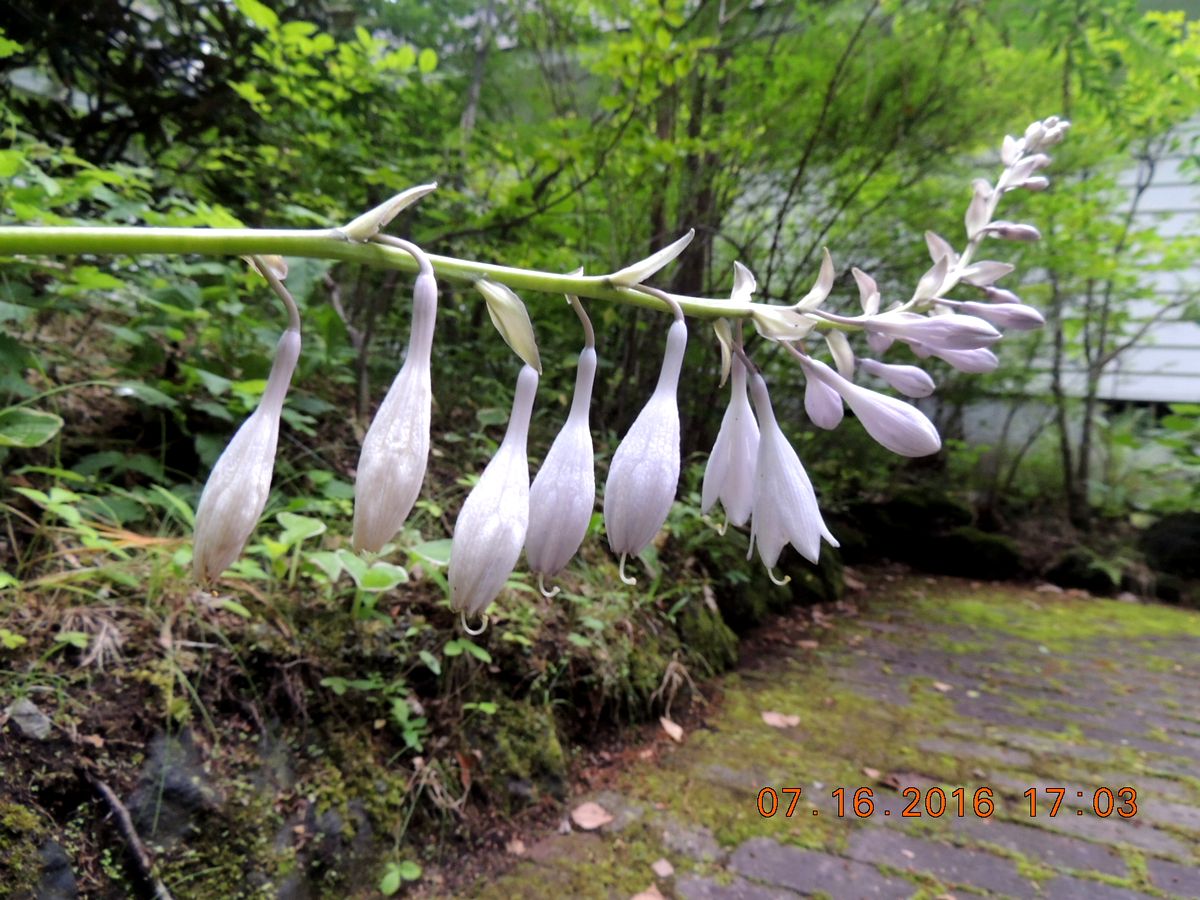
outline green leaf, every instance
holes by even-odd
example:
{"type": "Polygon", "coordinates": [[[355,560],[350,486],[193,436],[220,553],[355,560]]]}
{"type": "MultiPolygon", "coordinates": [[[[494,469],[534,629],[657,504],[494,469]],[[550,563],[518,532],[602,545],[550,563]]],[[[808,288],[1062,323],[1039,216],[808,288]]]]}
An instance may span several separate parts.
{"type": "Polygon", "coordinates": [[[60,645],[69,646],[82,650],[86,649],[90,642],[90,637],[86,632],[72,631],[62,631],[57,634],[55,638],[55,642],[60,645]]]}
{"type": "Polygon", "coordinates": [[[418,654],[420,658],[427,668],[436,675],[441,675],[441,670],[440,661],[431,653],[427,650],[420,650],[418,654]]]}
{"type": "Polygon", "coordinates": [[[113,391],[118,396],[127,397],[131,396],[150,406],[169,409],[173,409],[178,405],[175,400],[159,390],[141,382],[128,381],[120,384],[113,391]]]}
{"type": "Polygon", "coordinates": [[[167,507],[171,509],[188,528],[195,528],[195,514],[191,507],[184,500],[160,485],[154,483],[150,489],[162,499],[167,507]]]}
{"type": "Polygon", "coordinates": [[[10,447],[31,448],[41,446],[53,438],[61,429],[64,423],[62,418],[52,413],[20,407],[12,407],[0,411],[0,447],[10,447]]]}
{"type": "Polygon", "coordinates": [[[418,71],[422,74],[429,74],[437,67],[438,59],[437,53],[432,48],[424,48],[419,53],[417,60],[418,71]]]}
{"type": "Polygon", "coordinates": [[[236,7],[254,24],[264,30],[273,30],[278,26],[279,20],[276,13],[258,0],[235,0],[236,7]]]}
{"type": "Polygon", "coordinates": [[[251,619],[251,612],[242,604],[230,598],[221,598],[216,605],[222,609],[231,612],[244,619],[251,619]]]}
{"type": "Polygon", "coordinates": [[[309,538],[320,535],[326,531],[325,523],[317,519],[288,512],[281,512],[276,517],[277,521],[285,528],[282,539],[288,546],[293,546],[309,538]]]}
{"type": "Polygon", "coordinates": [[[390,590],[399,584],[407,582],[407,572],[403,568],[389,563],[377,562],[357,580],[358,586],[361,590],[374,592],[390,590]]]}
{"type": "Polygon", "coordinates": [[[399,865],[399,870],[402,878],[406,881],[414,881],[419,879],[422,874],[422,869],[420,865],[410,860],[405,860],[399,865]]]}
{"type": "Polygon", "coordinates": [[[337,553],[330,551],[316,551],[305,554],[305,558],[313,563],[326,575],[330,582],[336,582],[343,570],[343,565],[341,559],[337,553]]]}
{"type": "Polygon", "coordinates": [[[443,566],[448,564],[452,543],[452,539],[440,539],[421,543],[410,549],[410,554],[436,565],[443,566]]]}
{"type": "Polygon", "coordinates": [[[389,863],[382,878],[379,883],[379,891],[385,896],[392,896],[399,890],[403,880],[399,866],[394,863],[389,863]]]}
{"type": "Polygon", "coordinates": [[[0,644],[6,649],[12,650],[17,649],[27,643],[27,638],[21,635],[15,633],[5,628],[0,628],[0,644]]]}

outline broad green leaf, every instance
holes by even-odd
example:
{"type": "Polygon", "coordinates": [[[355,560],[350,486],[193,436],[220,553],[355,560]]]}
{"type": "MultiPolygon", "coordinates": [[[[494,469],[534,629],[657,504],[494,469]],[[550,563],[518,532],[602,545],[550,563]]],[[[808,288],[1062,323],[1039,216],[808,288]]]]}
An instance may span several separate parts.
{"type": "Polygon", "coordinates": [[[421,74],[429,74],[437,67],[438,59],[437,53],[432,48],[423,48],[418,55],[417,62],[418,69],[421,74]]]}
{"type": "Polygon", "coordinates": [[[360,589],[367,591],[387,591],[408,580],[407,573],[403,568],[392,564],[379,562],[374,564],[357,582],[360,589]]]}
{"type": "Polygon", "coordinates": [[[421,543],[410,549],[411,554],[436,565],[443,566],[448,564],[452,545],[452,539],[440,539],[421,543]]]}
{"type": "Polygon", "coordinates": [[[62,418],[52,413],[21,407],[12,407],[0,411],[0,447],[10,447],[31,448],[41,446],[58,434],[64,423],[62,418]]]}
{"type": "Polygon", "coordinates": [[[240,11],[257,26],[265,30],[271,30],[277,27],[279,23],[278,15],[270,8],[257,0],[235,0],[235,4],[240,11]]]}
{"type": "Polygon", "coordinates": [[[290,546],[312,537],[318,536],[326,531],[325,523],[317,519],[288,512],[281,512],[276,516],[277,520],[285,529],[282,538],[290,546]]]}

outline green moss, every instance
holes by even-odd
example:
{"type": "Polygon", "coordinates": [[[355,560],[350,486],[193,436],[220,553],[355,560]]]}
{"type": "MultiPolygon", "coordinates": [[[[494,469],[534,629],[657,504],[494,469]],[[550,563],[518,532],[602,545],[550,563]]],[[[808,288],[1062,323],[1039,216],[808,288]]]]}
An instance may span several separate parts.
{"type": "Polygon", "coordinates": [[[476,782],[483,788],[492,802],[503,809],[511,810],[546,796],[564,798],[567,780],[567,760],[558,736],[557,725],[549,707],[536,705],[529,701],[518,701],[501,698],[495,701],[496,709],[493,715],[477,715],[467,729],[469,746],[482,752],[482,758],[475,775],[476,782]]]}
{"type": "Polygon", "coordinates": [[[39,848],[47,833],[37,814],[23,805],[12,802],[0,802],[0,897],[24,895],[33,891],[39,880],[41,867],[39,848]]]}
{"type": "Polygon", "coordinates": [[[718,610],[711,608],[697,596],[679,615],[677,625],[683,648],[689,661],[699,664],[700,670],[707,675],[720,673],[732,667],[737,661],[737,637],[725,622],[718,610]]]}

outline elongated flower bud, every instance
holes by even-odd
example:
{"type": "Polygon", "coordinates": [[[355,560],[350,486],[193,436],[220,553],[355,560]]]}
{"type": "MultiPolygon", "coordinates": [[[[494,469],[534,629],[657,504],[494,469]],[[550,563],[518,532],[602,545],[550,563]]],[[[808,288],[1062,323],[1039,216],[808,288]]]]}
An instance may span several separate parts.
{"type": "Polygon", "coordinates": [[[769,570],[774,568],[785,545],[791,543],[802,556],[814,563],[818,562],[821,537],[836,548],[839,544],[829,531],[822,518],[813,487],[795,451],[786,439],[775,418],[765,382],[759,373],[751,376],[750,388],[761,429],[756,463],[751,536],[751,551],[757,546],[760,557],[769,570]]]}
{"type": "Polygon", "coordinates": [[[609,544],[614,552],[623,556],[639,554],[651,542],[666,520],[676,493],[680,468],[680,429],[676,392],[687,338],[686,323],[676,320],[668,332],[666,353],[655,391],[619,445],[611,461],[604,502],[604,515],[609,544]]]}
{"type": "Polygon", "coordinates": [[[938,451],[941,445],[940,437],[933,423],[916,407],[892,397],[855,385],[821,362],[809,357],[801,357],[801,361],[808,374],[818,377],[839,393],[853,411],[871,437],[886,448],[902,456],[917,457],[929,455],[938,451]]]}
{"type": "Polygon", "coordinates": [[[939,358],[946,362],[959,371],[972,374],[984,374],[994,371],[999,365],[999,359],[993,352],[985,348],[970,350],[950,350],[932,349],[919,344],[912,344],[913,350],[919,356],[926,357],[931,355],[939,358]]]}
{"type": "Polygon", "coordinates": [[[288,328],[280,339],[264,393],[254,413],[243,423],[217,461],[201,495],[195,521],[193,573],[203,583],[214,581],[240,554],[266,505],[270,490],[283,402],[300,354],[301,338],[298,329],[288,328]]]}
{"type": "Polygon", "coordinates": [[[451,606],[471,616],[481,613],[499,593],[515,566],[525,541],[529,518],[529,480],[527,454],[527,434],[538,381],[537,371],[525,364],[519,375],[508,427],[503,441],[463,504],[455,525],[448,570],[451,606]]]}
{"type": "Polygon", "coordinates": [[[1035,308],[1019,302],[982,303],[971,301],[964,301],[958,305],[966,313],[984,318],[1000,327],[1015,330],[1034,330],[1043,326],[1045,322],[1043,315],[1035,308]]]}
{"type": "Polygon", "coordinates": [[[731,362],[731,396],[705,470],[702,491],[702,512],[707,513],[719,499],[728,522],[736,526],[744,525],[750,519],[753,503],[754,473],[760,435],[747,395],[745,366],[736,355],[731,362]]]}
{"type": "Polygon", "coordinates": [[[810,377],[806,382],[804,400],[805,410],[813,424],[827,430],[833,430],[840,424],[844,415],[844,408],[842,399],[836,391],[819,379],[810,377]]]}
{"type": "Polygon", "coordinates": [[[883,380],[894,389],[907,396],[917,398],[929,397],[935,391],[935,385],[931,377],[922,369],[917,366],[888,364],[871,359],[860,359],[859,364],[864,371],[883,380]]]}
{"type": "Polygon", "coordinates": [[[431,269],[419,273],[414,289],[412,326],[406,359],[376,414],[364,439],[356,474],[353,543],[355,549],[377,552],[399,531],[411,511],[422,486],[429,454],[432,393],[430,371],[431,348],[437,309],[437,284],[431,269]]]}
{"type": "Polygon", "coordinates": [[[594,453],[589,424],[589,411],[597,359],[594,347],[586,347],[580,355],[572,406],[566,422],[552,444],[530,490],[529,503],[529,523],[525,546],[526,555],[531,571],[543,576],[552,576],[562,570],[579,549],[590,523],[595,501],[594,453]]]}
{"type": "Polygon", "coordinates": [[[906,342],[917,341],[929,347],[956,350],[967,350],[988,346],[1001,338],[1000,333],[988,322],[975,316],[953,315],[926,316],[906,312],[893,312],[877,315],[867,320],[863,326],[869,333],[874,332],[906,342]]]}

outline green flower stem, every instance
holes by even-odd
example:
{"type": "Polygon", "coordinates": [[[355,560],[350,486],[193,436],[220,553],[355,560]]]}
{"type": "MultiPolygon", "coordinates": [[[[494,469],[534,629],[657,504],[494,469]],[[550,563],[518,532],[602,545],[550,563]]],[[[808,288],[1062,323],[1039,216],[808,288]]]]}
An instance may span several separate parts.
{"type": "MultiPolygon", "coordinates": [[[[351,242],[338,230],[163,228],[130,226],[104,227],[0,226],[0,256],[31,255],[81,255],[198,254],[214,256],[274,255],[331,259],[411,272],[417,271],[417,262],[404,250],[378,242],[351,242]]],[[[612,301],[664,312],[673,312],[668,301],[634,289],[616,286],[605,276],[582,276],[503,266],[432,254],[428,255],[439,277],[472,283],[484,277],[514,289],[566,294],[597,300],[612,301]]],[[[686,314],[699,318],[745,318],[761,303],[748,305],[717,298],[703,298],[669,294],[686,314]]],[[[839,327],[822,322],[821,328],[839,327]]]]}

